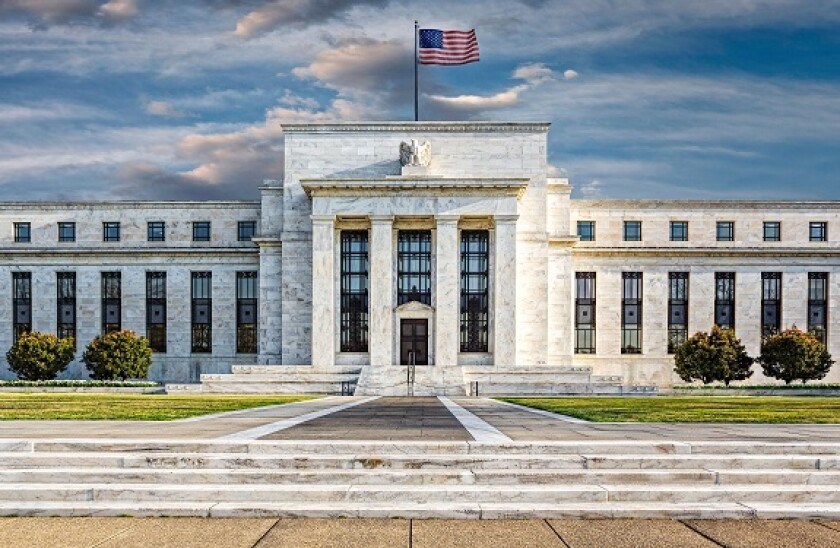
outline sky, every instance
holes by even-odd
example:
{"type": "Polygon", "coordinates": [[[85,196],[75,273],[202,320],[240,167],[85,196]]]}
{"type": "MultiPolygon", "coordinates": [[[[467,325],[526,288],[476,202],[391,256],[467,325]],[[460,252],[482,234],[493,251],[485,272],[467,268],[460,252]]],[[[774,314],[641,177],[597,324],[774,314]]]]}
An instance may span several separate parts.
{"type": "Polygon", "coordinates": [[[255,199],[262,179],[283,179],[283,123],[370,120],[409,120],[413,118],[413,21],[419,20],[422,28],[476,29],[482,61],[459,67],[420,66],[420,108],[422,120],[551,121],[548,152],[552,175],[569,176],[576,198],[751,199],[840,199],[840,0],[428,0],[420,2],[381,0],[0,0],[0,200],[255,199]]]}

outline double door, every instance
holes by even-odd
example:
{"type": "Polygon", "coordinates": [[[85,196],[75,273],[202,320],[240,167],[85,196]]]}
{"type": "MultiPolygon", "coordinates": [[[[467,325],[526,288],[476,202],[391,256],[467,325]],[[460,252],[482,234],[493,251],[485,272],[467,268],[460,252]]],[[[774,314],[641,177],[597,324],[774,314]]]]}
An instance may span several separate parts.
{"type": "Polygon", "coordinates": [[[428,319],[400,319],[400,365],[428,365],[429,361],[428,354],[428,319]]]}

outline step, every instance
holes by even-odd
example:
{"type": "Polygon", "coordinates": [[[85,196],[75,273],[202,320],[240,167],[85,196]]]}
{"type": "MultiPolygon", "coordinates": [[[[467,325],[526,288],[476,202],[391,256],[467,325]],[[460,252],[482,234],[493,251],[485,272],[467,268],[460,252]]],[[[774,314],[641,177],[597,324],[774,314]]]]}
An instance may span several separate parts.
{"type": "Polygon", "coordinates": [[[334,374],[322,373],[306,375],[279,374],[275,375],[269,374],[255,374],[246,375],[238,374],[203,374],[200,376],[202,384],[213,383],[246,383],[248,384],[259,383],[269,384],[274,383],[283,383],[296,384],[300,383],[315,384],[321,384],[347,382],[356,382],[358,375],[351,374],[334,374]]]}
{"type": "Polygon", "coordinates": [[[337,374],[342,375],[353,375],[357,376],[361,373],[362,366],[342,366],[326,367],[304,366],[262,365],[231,365],[231,371],[233,375],[300,375],[323,374],[333,375],[337,374]]]}
{"type": "Polygon", "coordinates": [[[263,382],[231,382],[203,381],[201,393],[248,393],[271,394],[339,394],[342,386],[340,381],[330,382],[290,382],[286,381],[280,382],[269,381],[263,382]]]}

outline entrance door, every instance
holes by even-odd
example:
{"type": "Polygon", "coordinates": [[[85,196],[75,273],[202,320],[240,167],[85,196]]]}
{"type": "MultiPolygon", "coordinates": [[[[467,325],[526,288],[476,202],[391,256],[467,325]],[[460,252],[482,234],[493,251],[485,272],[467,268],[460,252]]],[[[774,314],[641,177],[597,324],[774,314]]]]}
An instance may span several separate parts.
{"type": "Polygon", "coordinates": [[[412,355],[414,360],[414,365],[428,365],[428,319],[401,319],[400,332],[400,365],[412,365],[412,355]]]}

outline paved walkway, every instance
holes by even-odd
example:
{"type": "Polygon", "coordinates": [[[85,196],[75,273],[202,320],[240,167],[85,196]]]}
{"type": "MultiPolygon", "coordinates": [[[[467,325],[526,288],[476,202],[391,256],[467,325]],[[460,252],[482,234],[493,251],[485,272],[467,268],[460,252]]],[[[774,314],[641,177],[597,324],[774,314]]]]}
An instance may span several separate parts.
{"type": "Polygon", "coordinates": [[[161,547],[194,548],[216,546],[228,548],[309,547],[352,548],[400,547],[429,548],[462,547],[467,548],[532,547],[609,548],[666,547],[747,547],[770,548],[793,547],[831,547],[840,545],[840,522],[794,521],[753,521],[597,520],[501,520],[495,521],[461,520],[309,520],[162,518],[144,519],[122,518],[0,518],[0,546],[20,548],[36,547],[67,548],[132,548],[161,547]]]}

